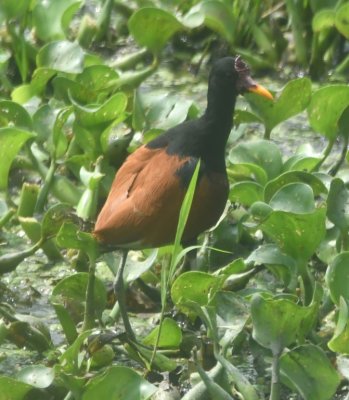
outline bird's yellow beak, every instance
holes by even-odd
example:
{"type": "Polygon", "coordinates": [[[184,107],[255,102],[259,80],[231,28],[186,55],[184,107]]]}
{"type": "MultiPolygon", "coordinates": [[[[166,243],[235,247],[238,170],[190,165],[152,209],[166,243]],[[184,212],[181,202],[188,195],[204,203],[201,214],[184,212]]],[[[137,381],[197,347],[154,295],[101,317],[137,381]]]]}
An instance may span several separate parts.
{"type": "Polygon", "coordinates": [[[268,99],[273,100],[273,95],[265,88],[261,85],[254,83],[254,84],[248,87],[247,90],[249,92],[255,93],[268,99]]]}

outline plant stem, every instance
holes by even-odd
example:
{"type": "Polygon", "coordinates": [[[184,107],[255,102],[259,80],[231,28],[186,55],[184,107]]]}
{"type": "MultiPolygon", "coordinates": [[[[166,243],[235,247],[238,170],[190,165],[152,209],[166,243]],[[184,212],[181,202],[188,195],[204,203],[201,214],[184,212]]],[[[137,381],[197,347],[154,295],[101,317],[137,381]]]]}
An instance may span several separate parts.
{"type": "Polygon", "coordinates": [[[328,143],[326,148],[324,152],[324,154],[321,160],[314,166],[310,172],[313,172],[318,170],[321,165],[322,165],[329,155],[333,147],[334,143],[334,139],[331,139],[328,143]]]}
{"type": "Polygon", "coordinates": [[[275,354],[273,354],[272,367],[272,374],[271,387],[270,400],[279,400],[280,398],[280,385],[279,381],[280,377],[280,363],[279,365],[280,358],[280,354],[279,352],[275,354]]]}
{"type": "Polygon", "coordinates": [[[83,326],[83,331],[90,329],[94,326],[95,315],[94,298],[95,276],[95,269],[96,265],[95,263],[95,259],[89,256],[89,271],[87,288],[86,293],[86,305],[83,326]]]}
{"type": "Polygon", "coordinates": [[[44,207],[52,184],[56,168],[56,163],[54,159],[52,157],[51,162],[44,183],[40,191],[37,202],[35,211],[39,213],[43,212],[44,207]]]}

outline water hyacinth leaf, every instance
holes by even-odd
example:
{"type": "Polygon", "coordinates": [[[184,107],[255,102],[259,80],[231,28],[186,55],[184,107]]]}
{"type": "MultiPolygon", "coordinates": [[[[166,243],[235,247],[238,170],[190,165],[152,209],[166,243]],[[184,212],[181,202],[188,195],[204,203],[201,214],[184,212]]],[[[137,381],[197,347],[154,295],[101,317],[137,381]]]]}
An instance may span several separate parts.
{"type": "Polygon", "coordinates": [[[258,95],[252,94],[246,94],[246,97],[252,109],[263,122],[268,132],[271,132],[273,128],[282,122],[300,113],[308,106],[311,96],[311,81],[307,78],[298,78],[287,83],[283,89],[279,97],[273,101],[267,101],[258,95]]]}
{"type": "Polygon", "coordinates": [[[340,297],[338,317],[335,330],[332,338],[328,343],[328,347],[334,352],[345,354],[349,354],[349,323],[348,325],[349,317],[349,313],[348,306],[345,300],[341,297],[340,297]]]}
{"type": "Polygon", "coordinates": [[[261,295],[257,294],[252,297],[251,306],[251,312],[253,327],[253,338],[262,346],[272,351],[273,355],[277,355],[281,353],[283,349],[293,343],[301,333],[301,327],[303,322],[308,315],[309,311],[309,307],[302,307],[287,299],[283,299],[263,298],[261,295]]]}
{"type": "Polygon", "coordinates": [[[263,200],[263,186],[256,182],[242,181],[243,182],[238,182],[232,185],[229,194],[229,200],[232,202],[236,202],[243,205],[247,206],[251,206],[254,202],[263,200]]]}
{"type": "Polygon", "coordinates": [[[45,388],[50,386],[54,379],[55,374],[54,369],[47,367],[43,365],[35,365],[33,366],[29,366],[22,369],[18,372],[16,376],[20,381],[31,385],[38,388],[45,388]]]}
{"type": "Polygon", "coordinates": [[[348,24],[349,18],[349,3],[344,3],[346,4],[341,5],[339,9],[337,11],[335,17],[335,25],[339,32],[343,34],[348,40],[349,38],[349,28],[348,24]]]}
{"type": "Polygon", "coordinates": [[[77,42],[61,41],[53,41],[43,46],[38,52],[36,61],[38,67],[45,67],[58,72],[73,73],[78,73],[82,72],[83,68],[84,57],[84,53],[82,49],[77,42]]]}
{"type": "Polygon", "coordinates": [[[319,32],[322,30],[330,28],[334,26],[335,24],[335,19],[336,13],[334,9],[322,9],[314,15],[312,22],[312,28],[314,32],[319,32]]]}
{"type": "Polygon", "coordinates": [[[314,130],[325,136],[330,140],[334,140],[338,133],[338,122],[345,109],[349,106],[349,87],[346,85],[329,85],[321,88],[314,92],[307,110],[308,112],[309,123],[314,130]]]}
{"type": "Polygon", "coordinates": [[[77,3],[78,5],[82,3],[75,0],[60,0],[59,2],[53,1],[49,1],[41,0],[36,2],[36,4],[33,10],[33,23],[37,35],[41,40],[46,41],[62,39],[66,36],[65,35],[62,26],[62,18],[67,8],[77,3]]]}
{"type": "Polygon", "coordinates": [[[72,208],[68,205],[63,203],[59,203],[52,206],[48,209],[44,215],[41,225],[41,233],[42,237],[47,238],[55,236],[59,231],[64,222],[71,221],[72,217],[72,208]]]}
{"type": "Polygon", "coordinates": [[[296,263],[294,259],[288,255],[283,253],[277,245],[273,244],[265,244],[260,246],[250,254],[248,258],[246,259],[246,263],[252,263],[255,265],[266,265],[273,273],[284,281],[286,285],[290,282],[292,276],[296,273],[297,269],[296,263]]]}
{"type": "Polygon", "coordinates": [[[216,277],[204,272],[194,271],[190,271],[182,274],[175,280],[171,288],[171,297],[175,305],[182,311],[189,314],[192,310],[188,303],[193,302],[201,306],[207,305],[209,298],[213,296],[216,291],[222,286],[222,278],[216,277]]]}
{"type": "Polygon", "coordinates": [[[27,396],[34,388],[33,386],[15,379],[5,376],[0,376],[0,388],[1,394],[4,399],[18,400],[22,400],[27,397],[27,396]]]}
{"type": "Polygon", "coordinates": [[[269,203],[269,204],[274,210],[290,212],[300,214],[305,214],[314,212],[315,210],[314,194],[310,186],[305,183],[291,183],[284,186],[274,194],[269,203]]]}
{"type": "Polygon", "coordinates": [[[159,348],[177,348],[180,346],[182,339],[182,333],[180,328],[174,320],[170,318],[165,318],[162,324],[160,337],[158,343],[157,343],[157,339],[159,328],[158,326],[149,333],[142,341],[144,345],[149,346],[155,346],[156,343],[159,348]]]}
{"type": "Polygon", "coordinates": [[[256,164],[248,163],[237,163],[230,165],[227,172],[230,179],[234,181],[239,181],[252,180],[264,186],[268,182],[268,177],[266,171],[262,168],[256,164]]]}
{"type": "Polygon", "coordinates": [[[107,90],[110,90],[113,81],[117,81],[119,77],[118,73],[110,67],[105,65],[93,65],[85,68],[76,78],[76,82],[83,86],[85,90],[86,90],[92,94],[95,92],[99,92],[107,90]]]}
{"type": "Polygon", "coordinates": [[[14,126],[22,128],[28,130],[32,130],[33,126],[32,120],[28,112],[19,104],[15,102],[6,100],[2,100],[0,103],[0,127],[14,126]]]}
{"type": "Polygon", "coordinates": [[[281,250],[295,259],[305,261],[309,259],[313,254],[325,236],[326,231],[325,226],[326,209],[322,206],[311,213],[305,214],[299,214],[282,211],[274,211],[270,213],[260,226],[263,232],[279,246],[281,250]]]}
{"type": "Polygon", "coordinates": [[[334,178],[331,182],[330,189],[328,194],[327,203],[327,216],[330,221],[337,227],[342,231],[347,230],[349,223],[349,194],[347,189],[343,181],[339,178],[334,178]]]}
{"type": "Polygon", "coordinates": [[[230,151],[229,160],[232,164],[241,163],[249,163],[257,165],[265,170],[269,179],[273,179],[281,173],[282,167],[282,159],[280,149],[273,143],[266,140],[258,140],[239,144],[230,151]]]}
{"type": "Polygon", "coordinates": [[[290,388],[299,392],[303,399],[308,400],[328,400],[332,399],[340,382],[339,375],[324,352],[321,348],[312,344],[307,344],[298,347],[290,351],[283,354],[280,359],[281,380],[290,388]]]}
{"type": "Polygon", "coordinates": [[[98,375],[90,380],[86,386],[86,389],[82,397],[82,400],[93,400],[97,398],[123,399],[142,400],[148,399],[156,392],[157,388],[138,374],[137,372],[130,368],[122,366],[112,366],[105,371],[102,375],[98,375]]]}
{"type": "Polygon", "coordinates": [[[159,53],[169,40],[177,31],[185,29],[184,25],[179,22],[174,15],[162,9],[149,7],[145,7],[134,12],[128,22],[128,29],[139,45],[143,46],[155,54],[159,53]]]}
{"type": "Polygon", "coordinates": [[[284,167],[285,171],[298,171],[309,172],[313,170],[317,166],[321,159],[321,157],[303,155],[303,154],[298,155],[298,154],[294,156],[289,158],[285,163],[284,167]]]}
{"type": "MultiPolygon", "coordinates": [[[[75,324],[82,321],[84,317],[87,283],[88,285],[88,273],[76,273],[76,274],[63,279],[54,287],[50,300],[53,305],[60,305],[64,307],[69,314],[71,319],[75,324]]],[[[105,287],[103,283],[99,278],[95,277],[94,292],[94,299],[95,317],[100,318],[106,305],[107,295],[105,287]]]]}
{"type": "Polygon", "coordinates": [[[348,283],[349,275],[348,262],[349,264],[349,252],[342,252],[335,257],[329,265],[326,272],[326,282],[329,289],[332,300],[335,304],[339,305],[340,300],[341,296],[347,302],[349,302],[349,287],[348,283]]]}
{"type": "Polygon", "coordinates": [[[72,343],[64,352],[60,357],[59,362],[60,360],[60,366],[65,373],[70,374],[79,374],[81,365],[81,354],[83,346],[82,345],[91,334],[91,330],[88,330],[83,332],[78,336],[75,337],[75,339],[68,343],[72,343]]]}
{"type": "Polygon", "coordinates": [[[14,127],[2,127],[0,130],[0,157],[1,161],[0,166],[0,189],[7,189],[8,180],[8,176],[10,169],[12,163],[17,154],[26,141],[30,139],[36,137],[34,133],[14,127]]]}
{"type": "Polygon", "coordinates": [[[51,137],[54,124],[57,116],[58,110],[52,108],[49,104],[44,104],[36,110],[33,116],[33,125],[34,129],[37,134],[36,140],[40,143],[46,143],[51,141],[51,137]]]}
{"type": "Polygon", "coordinates": [[[58,113],[54,123],[53,129],[52,142],[53,148],[52,152],[56,159],[62,157],[65,153],[67,149],[68,145],[68,139],[65,133],[64,129],[68,119],[73,111],[73,107],[68,107],[60,110],[58,113]]]}
{"type": "Polygon", "coordinates": [[[226,4],[219,1],[211,0],[207,0],[200,3],[199,8],[199,12],[205,16],[204,22],[206,26],[216,32],[228,41],[228,42],[233,43],[235,38],[235,30],[236,22],[233,17],[233,14],[229,8],[226,4]]]}
{"type": "Polygon", "coordinates": [[[269,202],[276,192],[286,185],[292,183],[301,182],[310,186],[313,190],[314,196],[318,196],[321,194],[327,194],[327,189],[323,182],[319,178],[312,174],[302,171],[287,171],[274,179],[268,182],[264,189],[264,201],[269,202]]]}
{"type": "Polygon", "coordinates": [[[83,127],[88,128],[109,123],[116,119],[119,115],[125,111],[127,104],[127,97],[124,93],[120,92],[114,95],[104,102],[103,104],[94,106],[83,106],[72,100],[74,108],[76,119],[83,127]]]}

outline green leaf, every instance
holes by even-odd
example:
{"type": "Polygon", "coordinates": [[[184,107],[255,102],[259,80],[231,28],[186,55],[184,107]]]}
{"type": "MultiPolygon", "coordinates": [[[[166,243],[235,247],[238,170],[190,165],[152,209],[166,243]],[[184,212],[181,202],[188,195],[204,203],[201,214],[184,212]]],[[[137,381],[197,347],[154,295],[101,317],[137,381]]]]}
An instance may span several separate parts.
{"type": "Polygon", "coordinates": [[[2,11],[5,15],[7,20],[8,19],[9,20],[13,18],[19,18],[21,17],[28,11],[31,4],[31,0],[20,0],[16,1],[10,0],[2,0],[1,4],[0,5],[0,11],[2,11]]]}
{"type": "Polygon", "coordinates": [[[242,181],[232,185],[229,194],[229,200],[232,202],[236,202],[246,206],[251,206],[254,202],[263,200],[263,187],[259,183],[242,181]]]}
{"type": "Polygon", "coordinates": [[[190,313],[193,311],[188,303],[193,302],[201,306],[207,305],[210,297],[212,297],[217,290],[222,286],[222,279],[203,272],[195,271],[189,271],[191,272],[186,272],[180,275],[174,282],[171,289],[171,297],[175,305],[183,312],[190,313]]]}
{"type": "Polygon", "coordinates": [[[1,161],[0,166],[0,189],[6,189],[8,184],[8,176],[11,165],[13,161],[20,149],[26,141],[36,136],[34,133],[14,127],[4,127],[0,129],[0,157],[1,161]]]}
{"type": "Polygon", "coordinates": [[[335,17],[335,25],[339,32],[343,34],[348,40],[349,38],[349,22],[348,24],[349,18],[349,5],[348,3],[344,3],[337,11],[335,17]]]}
{"type": "Polygon", "coordinates": [[[280,123],[301,112],[308,106],[311,96],[311,81],[307,78],[298,78],[287,83],[279,97],[273,101],[267,101],[263,98],[255,94],[245,94],[245,95],[253,110],[264,123],[267,132],[271,132],[272,129],[280,123]]]}
{"type": "Polygon", "coordinates": [[[340,377],[322,349],[312,344],[306,344],[298,347],[282,355],[280,359],[280,368],[282,381],[293,390],[297,390],[304,400],[328,400],[332,399],[340,382],[340,377]]]}
{"type": "Polygon", "coordinates": [[[139,45],[144,46],[155,54],[158,54],[176,32],[185,28],[176,18],[174,15],[162,9],[146,7],[135,11],[128,22],[128,27],[131,33],[139,45]]]}
{"type": "Polygon", "coordinates": [[[72,218],[72,209],[68,204],[59,203],[52,206],[45,212],[41,225],[41,233],[42,237],[46,238],[54,236],[58,233],[60,229],[64,222],[69,222],[72,218]]]}
{"type": "Polygon", "coordinates": [[[310,186],[306,184],[302,183],[291,183],[284,186],[274,194],[269,203],[269,204],[274,210],[290,212],[300,214],[305,214],[314,212],[315,210],[314,194],[310,186]]]}
{"type": "Polygon", "coordinates": [[[147,381],[131,368],[120,366],[112,366],[105,371],[102,375],[98,375],[90,380],[86,386],[86,389],[82,397],[82,400],[95,400],[96,398],[107,399],[121,399],[144,400],[148,399],[155,393],[157,389],[154,385],[147,381]]]}
{"type": "Polygon", "coordinates": [[[288,171],[278,176],[274,179],[268,182],[264,189],[264,201],[269,202],[276,192],[288,184],[292,183],[301,182],[310,186],[314,192],[314,196],[318,196],[321,194],[327,194],[327,189],[323,182],[319,178],[312,174],[302,171],[288,171]]]}
{"type": "MultiPolygon", "coordinates": [[[[158,344],[158,348],[179,348],[182,340],[182,333],[180,328],[174,320],[170,318],[164,318],[161,329],[161,332],[158,344]]],[[[158,326],[150,332],[143,340],[143,344],[149,346],[153,346],[157,343],[157,339],[159,328],[158,326]]]]}
{"type": "Polygon", "coordinates": [[[65,37],[61,21],[66,9],[75,4],[80,4],[82,3],[75,0],[68,0],[52,1],[38,0],[33,10],[33,24],[35,28],[37,36],[43,41],[47,41],[61,39],[65,37]]]}
{"type": "Polygon", "coordinates": [[[316,131],[325,136],[330,140],[334,140],[338,133],[338,123],[341,116],[344,111],[349,105],[349,86],[345,85],[333,85],[329,86],[326,86],[319,89],[313,93],[308,109],[308,116],[311,127],[316,131]]]}
{"type": "Polygon", "coordinates": [[[211,0],[206,1],[201,1],[199,8],[199,12],[205,16],[204,22],[206,26],[216,32],[220,35],[230,43],[234,43],[235,36],[236,22],[233,17],[233,13],[229,7],[224,3],[219,1],[211,0]]]}
{"type": "Polygon", "coordinates": [[[335,10],[331,9],[322,9],[313,16],[312,24],[312,28],[314,32],[320,32],[321,30],[330,28],[334,26],[335,24],[335,18],[336,14],[335,10]]]}
{"type": "Polygon", "coordinates": [[[276,144],[266,140],[258,140],[245,143],[240,143],[232,149],[229,155],[229,160],[232,164],[241,163],[246,163],[255,164],[264,169],[269,179],[273,179],[281,173],[282,167],[282,162],[281,153],[276,144]]]}
{"type": "Polygon", "coordinates": [[[9,126],[16,126],[17,128],[21,128],[29,130],[32,130],[33,127],[32,120],[28,112],[22,106],[15,102],[6,100],[2,100],[0,103],[0,126],[6,127],[9,126]]]}
{"type": "Polygon", "coordinates": [[[31,385],[38,388],[46,388],[50,386],[54,380],[55,374],[53,369],[42,365],[32,365],[34,366],[29,366],[22,369],[17,373],[17,377],[20,381],[31,385]]]}
{"type": "Polygon", "coordinates": [[[340,296],[338,317],[335,330],[332,338],[328,343],[328,347],[334,352],[345,354],[349,354],[349,313],[348,306],[345,300],[340,296]]]}
{"type": "Polygon", "coordinates": [[[313,254],[325,236],[325,223],[326,209],[323,207],[315,210],[314,212],[306,214],[298,214],[282,211],[274,211],[270,213],[260,226],[263,232],[267,234],[271,239],[277,243],[281,250],[298,261],[307,261],[313,254]]]}
{"type": "Polygon", "coordinates": [[[283,299],[263,298],[261,295],[257,294],[253,296],[251,304],[251,312],[253,327],[253,338],[262,346],[271,350],[274,355],[279,355],[284,348],[296,341],[297,337],[301,335],[302,324],[308,315],[309,311],[309,307],[302,307],[287,299],[283,299]]]}
{"type": "Polygon", "coordinates": [[[330,221],[337,227],[342,231],[347,231],[349,224],[349,194],[347,189],[343,181],[339,178],[334,178],[331,182],[330,189],[328,194],[327,203],[327,216],[330,221]]]}
{"type": "Polygon", "coordinates": [[[27,384],[15,379],[5,376],[0,376],[0,389],[1,395],[4,399],[19,400],[23,400],[26,396],[33,388],[33,386],[27,384]]]}
{"type": "Polygon", "coordinates": [[[62,41],[53,41],[55,42],[50,42],[42,47],[39,51],[37,55],[37,67],[45,67],[52,70],[59,72],[72,73],[78,73],[82,72],[83,68],[84,57],[84,53],[81,47],[76,42],[62,41]]]}
{"type": "Polygon", "coordinates": [[[82,86],[87,92],[89,96],[85,100],[90,102],[94,98],[93,96],[102,91],[110,90],[114,82],[116,82],[119,77],[118,73],[113,69],[105,65],[94,65],[84,68],[83,72],[76,77],[76,82],[82,86]]]}
{"type": "Polygon", "coordinates": [[[339,305],[340,299],[342,297],[349,303],[349,284],[348,286],[349,272],[348,266],[349,260],[349,252],[342,252],[335,257],[329,265],[326,272],[326,282],[330,291],[331,298],[335,304],[339,305]]]}
{"type": "Polygon", "coordinates": [[[104,102],[103,104],[94,106],[93,105],[85,106],[80,105],[76,101],[72,100],[74,107],[76,119],[83,127],[89,128],[103,124],[109,123],[116,119],[119,115],[125,111],[127,104],[127,97],[124,93],[120,92],[114,95],[104,102]]]}
{"type": "Polygon", "coordinates": [[[235,163],[230,165],[227,172],[230,179],[234,181],[239,181],[252,180],[264,186],[268,182],[268,177],[266,171],[262,168],[256,164],[248,163],[235,163]]]}

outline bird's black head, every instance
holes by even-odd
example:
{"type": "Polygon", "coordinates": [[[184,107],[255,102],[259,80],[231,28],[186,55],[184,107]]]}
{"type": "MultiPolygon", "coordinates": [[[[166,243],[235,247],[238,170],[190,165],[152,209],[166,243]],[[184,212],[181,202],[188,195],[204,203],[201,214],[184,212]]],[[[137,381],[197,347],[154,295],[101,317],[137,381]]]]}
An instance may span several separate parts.
{"type": "Polygon", "coordinates": [[[250,74],[250,70],[247,64],[242,60],[240,56],[235,57],[225,57],[220,59],[213,65],[209,79],[209,87],[217,93],[219,92],[221,96],[230,93],[230,96],[236,97],[238,94],[242,94],[247,91],[254,92],[270,99],[272,99],[272,95],[265,89],[252,80],[250,74]]]}

